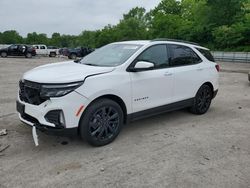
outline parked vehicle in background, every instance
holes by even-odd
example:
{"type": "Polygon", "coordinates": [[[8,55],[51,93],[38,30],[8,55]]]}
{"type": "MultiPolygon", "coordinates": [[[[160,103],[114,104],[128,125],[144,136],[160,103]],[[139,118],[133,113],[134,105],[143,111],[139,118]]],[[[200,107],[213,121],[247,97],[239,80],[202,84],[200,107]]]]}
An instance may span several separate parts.
{"type": "Polygon", "coordinates": [[[39,45],[37,44],[32,46],[35,47],[37,55],[47,56],[52,57],[57,57],[55,56],[59,55],[59,49],[57,47],[53,46],[48,46],[48,47],[45,45],[39,45]]]}
{"type": "Polygon", "coordinates": [[[0,49],[9,47],[11,45],[9,44],[0,44],[0,49]]]}
{"type": "Polygon", "coordinates": [[[59,54],[64,56],[68,56],[68,53],[69,49],[65,47],[66,48],[60,48],[59,50],[59,54]]]}
{"type": "Polygon", "coordinates": [[[197,44],[181,41],[159,39],[161,40],[143,41],[132,41],[112,43],[103,47],[88,55],[80,61],[71,61],[41,66],[25,73],[21,79],[19,85],[19,93],[17,101],[17,108],[20,120],[32,127],[35,133],[36,128],[44,132],[59,134],[71,133],[78,134],[89,143],[95,146],[100,146],[105,145],[113,141],[118,135],[124,123],[165,112],[184,108],[188,108],[192,113],[200,115],[204,114],[208,111],[212,101],[218,92],[219,86],[218,78],[220,69],[208,49],[197,44]]]}
{"type": "Polygon", "coordinates": [[[68,49],[67,51],[67,55],[69,59],[76,59],[78,57],[83,57],[89,54],[94,51],[93,49],[86,47],[77,47],[79,48],[72,49],[68,49]]]}
{"type": "Polygon", "coordinates": [[[32,47],[26,45],[20,44],[14,44],[12,45],[8,46],[10,47],[0,49],[0,53],[1,57],[14,56],[25,56],[27,58],[31,58],[36,55],[36,50],[32,47]]]}

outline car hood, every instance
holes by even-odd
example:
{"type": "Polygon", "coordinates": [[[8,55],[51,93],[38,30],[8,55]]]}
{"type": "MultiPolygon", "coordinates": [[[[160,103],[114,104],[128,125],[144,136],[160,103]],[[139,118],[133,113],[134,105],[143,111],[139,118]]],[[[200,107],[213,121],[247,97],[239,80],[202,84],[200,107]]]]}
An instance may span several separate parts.
{"type": "Polygon", "coordinates": [[[34,82],[41,83],[68,83],[80,81],[83,81],[86,77],[99,74],[107,73],[112,71],[116,68],[112,67],[102,67],[92,66],[76,63],[72,61],[57,63],[56,63],[40,66],[29,71],[25,73],[22,79],[34,82]]]}
{"type": "Polygon", "coordinates": [[[9,49],[7,48],[0,48],[0,51],[7,51],[9,49]]]}

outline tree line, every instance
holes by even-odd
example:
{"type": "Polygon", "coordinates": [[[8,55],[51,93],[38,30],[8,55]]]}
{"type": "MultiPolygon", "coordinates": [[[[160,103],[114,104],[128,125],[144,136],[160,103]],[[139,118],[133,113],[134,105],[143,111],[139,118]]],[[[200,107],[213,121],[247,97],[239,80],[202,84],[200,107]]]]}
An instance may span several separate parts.
{"type": "Polygon", "coordinates": [[[85,46],[97,48],[109,43],[117,41],[162,38],[167,38],[191,41],[199,43],[209,48],[219,50],[229,50],[250,51],[250,0],[183,0],[179,1],[175,0],[162,0],[155,8],[147,12],[145,8],[139,7],[134,8],[124,15],[117,25],[108,25],[99,30],[93,31],[83,31],[79,36],[69,35],[62,35],[56,32],[50,37],[43,33],[39,34],[35,32],[28,33],[26,37],[21,37],[17,31],[11,30],[0,33],[0,43],[5,44],[21,43],[30,44],[43,44],[61,47],[70,47],[85,46]]]}

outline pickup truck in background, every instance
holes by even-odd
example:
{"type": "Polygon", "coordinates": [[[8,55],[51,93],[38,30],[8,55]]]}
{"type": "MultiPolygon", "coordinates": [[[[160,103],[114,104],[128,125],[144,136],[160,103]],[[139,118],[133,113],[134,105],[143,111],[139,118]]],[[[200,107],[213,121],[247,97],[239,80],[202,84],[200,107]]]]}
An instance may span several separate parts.
{"type": "Polygon", "coordinates": [[[95,50],[87,47],[77,47],[79,48],[70,49],[66,50],[64,55],[68,56],[69,59],[76,59],[78,57],[83,57],[89,54],[95,50]]]}
{"type": "Polygon", "coordinates": [[[48,47],[45,45],[33,45],[33,46],[36,50],[37,55],[47,56],[52,57],[57,57],[55,56],[59,55],[59,49],[56,47],[52,46],[48,46],[48,47]]]}

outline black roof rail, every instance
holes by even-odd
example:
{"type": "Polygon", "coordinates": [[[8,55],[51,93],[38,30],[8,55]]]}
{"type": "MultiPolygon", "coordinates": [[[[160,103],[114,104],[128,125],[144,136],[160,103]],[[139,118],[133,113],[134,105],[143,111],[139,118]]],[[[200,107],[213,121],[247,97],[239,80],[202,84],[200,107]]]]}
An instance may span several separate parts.
{"type": "Polygon", "coordinates": [[[175,42],[179,42],[184,43],[191,44],[195,45],[200,46],[200,44],[193,42],[182,40],[174,39],[162,38],[159,38],[151,40],[151,42],[160,41],[164,41],[175,42]]]}

